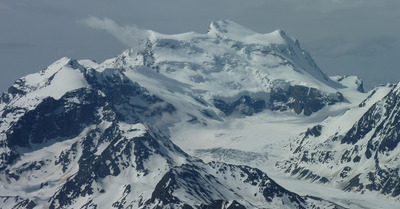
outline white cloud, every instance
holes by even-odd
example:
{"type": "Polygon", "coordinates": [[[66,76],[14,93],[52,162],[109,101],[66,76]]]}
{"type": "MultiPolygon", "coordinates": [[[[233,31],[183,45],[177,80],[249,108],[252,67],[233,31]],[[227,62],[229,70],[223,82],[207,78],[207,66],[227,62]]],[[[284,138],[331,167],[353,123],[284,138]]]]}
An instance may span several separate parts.
{"type": "Polygon", "coordinates": [[[89,17],[81,21],[86,25],[92,28],[97,29],[104,30],[109,33],[116,38],[122,43],[127,46],[133,48],[137,47],[145,40],[149,37],[151,31],[144,29],[140,28],[135,25],[129,25],[121,26],[116,23],[112,20],[108,18],[101,19],[96,17],[89,17]]]}

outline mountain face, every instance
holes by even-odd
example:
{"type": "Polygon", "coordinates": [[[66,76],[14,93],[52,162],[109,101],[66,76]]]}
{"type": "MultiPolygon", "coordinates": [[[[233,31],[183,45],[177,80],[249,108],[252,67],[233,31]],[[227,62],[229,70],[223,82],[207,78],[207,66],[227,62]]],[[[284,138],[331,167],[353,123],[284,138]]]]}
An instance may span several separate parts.
{"type": "Polygon", "coordinates": [[[400,124],[399,126],[400,112],[399,105],[400,91],[399,84],[377,88],[357,107],[336,118],[329,118],[321,123],[309,129],[299,137],[290,146],[291,155],[287,159],[280,161],[275,165],[286,172],[301,178],[337,185],[347,191],[355,191],[363,193],[370,192],[376,192],[399,199],[400,195],[399,160],[400,124]]]}
{"type": "Polygon", "coordinates": [[[1,175],[1,200],[5,207],[30,208],[217,208],[261,208],[265,207],[294,208],[307,208],[317,206],[334,207],[335,203],[300,196],[281,187],[260,170],[244,166],[237,166],[214,162],[207,164],[188,155],[175,145],[154,124],[156,119],[176,114],[177,110],[173,105],[151,94],[147,90],[124,75],[123,71],[116,69],[107,69],[101,72],[86,68],[73,60],[63,59],[41,72],[18,80],[2,98],[1,175]],[[66,93],[50,88],[59,79],[78,79],[82,79],[77,86],[69,86],[66,93]],[[60,94],[45,97],[44,91],[51,89],[60,94]],[[37,83],[32,83],[31,77],[35,77],[37,83]]]}
{"type": "Polygon", "coordinates": [[[340,84],[333,81],[317,67],[309,54],[300,47],[299,42],[288,37],[283,31],[278,30],[268,34],[259,34],[233,22],[222,20],[211,24],[207,34],[188,33],[176,35],[165,35],[153,32],[144,46],[140,49],[131,49],[113,59],[108,60],[95,68],[99,69],[116,68],[125,70],[127,76],[133,78],[141,78],[137,82],[148,89],[158,88],[157,94],[166,97],[184,97],[190,96],[197,100],[186,106],[200,105],[202,110],[195,110],[190,112],[202,112],[201,114],[216,119],[223,116],[238,115],[250,116],[265,110],[293,111],[299,114],[310,115],[326,106],[345,101],[345,99],[338,89],[345,88],[340,84]],[[160,83],[149,82],[146,80],[156,78],[160,83]]]}
{"type": "Polygon", "coordinates": [[[259,34],[226,19],[211,23],[207,34],[189,33],[173,35],[165,35],[151,31],[148,39],[140,48],[127,50],[120,55],[99,64],[93,61],[62,58],[44,70],[18,79],[0,99],[0,195],[1,207],[8,208],[259,208],[345,208],[349,201],[336,202],[337,198],[328,200],[314,195],[298,194],[283,187],[266,174],[274,168],[263,166],[279,160],[277,167],[294,175],[306,172],[303,176],[322,182],[339,182],[346,191],[379,191],[386,195],[398,196],[396,145],[398,86],[379,87],[368,98],[363,92],[361,80],[353,76],[329,77],[319,69],[307,52],[300,48],[299,43],[279,30],[266,34],[259,34]],[[291,153],[285,160],[280,146],[310,126],[314,126],[290,143],[291,153]],[[328,167],[321,174],[317,168],[322,165],[328,167]],[[335,176],[338,168],[343,175],[335,176]],[[360,98],[366,99],[357,107],[360,98]],[[248,165],[261,165],[256,168],[248,165]]]}

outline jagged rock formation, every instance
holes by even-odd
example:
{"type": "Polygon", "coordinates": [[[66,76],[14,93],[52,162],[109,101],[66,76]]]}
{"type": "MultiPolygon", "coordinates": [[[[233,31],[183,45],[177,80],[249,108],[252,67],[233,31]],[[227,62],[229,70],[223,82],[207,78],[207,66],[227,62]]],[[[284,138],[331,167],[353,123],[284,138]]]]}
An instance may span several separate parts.
{"type": "Polygon", "coordinates": [[[357,107],[348,111],[343,115],[336,118],[330,118],[308,130],[297,139],[290,147],[292,153],[287,159],[277,163],[277,167],[292,175],[313,181],[335,184],[347,191],[368,192],[376,192],[399,199],[400,194],[399,161],[399,144],[400,140],[399,135],[400,128],[399,124],[400,110],[398,106],[400,97],[399,84],[376,88],[370,95],[370,96],[357,107]]]}

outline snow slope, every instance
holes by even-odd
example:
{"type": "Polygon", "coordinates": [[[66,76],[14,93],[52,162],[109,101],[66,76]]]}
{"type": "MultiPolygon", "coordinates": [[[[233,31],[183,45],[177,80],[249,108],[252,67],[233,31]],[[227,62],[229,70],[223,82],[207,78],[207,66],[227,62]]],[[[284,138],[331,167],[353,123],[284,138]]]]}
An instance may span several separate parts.
{"type": "MultiPolygon", "coordinates": [[[[337,94],[343,86],[329,79],[316,65],[309,54],[299,47],[298,42],[286,36],[284,32],[278,31],[268,34],[259,34],[230,21],[223,20],[211,23],[208,34],[188,33],[173,35],[166,35],[152,32],[147,42],[142,48],[127,50],[121,55],[104,62],[96,69],[100,71],[109,68],[122,69],[126,70],[126,75],[162,98],[175,97],[180,93],[179,97],[190,96],[213,107],[216,100],[221,100],[226,103],[237,101],[240,97],[247,96],[253,99],[264,101],[269,108],[284,108],[285,104],[280,103],[288,102],[293,96],[288,92],[291,87],[301,86],[308,87],[303,91],[315,90],[322,97],[323,103],[333,103],[342,101],[337,94]],[[272,97],[285,93],[281,100],[272,97]],[[161,82],[157,86],[154,82],[161,82]]],[[[218,115],[221,110],[213,108],[207,111],[213,111],[218,115]]],[[[304,109],[300,108],[298,114],[304,109]]],[[[295,109],[291,107],[287,109],[295,109]]]]}
{"type": "Polygon", "coordinates": [[[398,124],[399,110],[398,105],[399,89],[398,84],[379,87],[372,91],[368,98],[358,106],[351,109],[342,115],[327,119],[300,135],[289,147],[291,154],[277,163],[277,167],[290,174],[313,181],[318,181],[329,184],[347,191],[355,191],[363,193],[369,193],[385,195],[398,200],[400,195],[399,190],[399,177],[398,179],[399,165],[398,159],[399,153],[399,141],[398,136],[399,128],[398,124]]]}

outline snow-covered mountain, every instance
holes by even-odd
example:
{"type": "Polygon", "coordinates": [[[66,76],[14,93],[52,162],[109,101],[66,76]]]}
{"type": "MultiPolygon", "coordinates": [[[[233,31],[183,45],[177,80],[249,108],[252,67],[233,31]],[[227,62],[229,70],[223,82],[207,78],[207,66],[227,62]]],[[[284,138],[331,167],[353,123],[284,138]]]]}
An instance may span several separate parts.
{"type": "Polygon", "coordinates": [[[306,208],[317,206],[335,207],[334,203],[310,197],[302,197],[279,186],[264,173],[258,169],[215,162],[207,164],[188,155],[175,145],[157,127],[156,120],[179,112],[174,106],[152,94],[124,75],[123,71],[116,69],[108,69],[101,71],[86,68],[77,61],[63,58],[42,72],[22,78],[2,97],[1,146],[1,200],[4,207],[31,208],[113,208],[215,208],[223,206],[229,208],[261,208],[265,207],[294,208],[306,208]],[[69,82],[64,89],[58,88],[62,81],[69,82]]]}
{"type": "MultiPolygon", "coordinates": [[[[274,168],[275,162],[279,160],[279,168],[288,169],[281,164],[302,166],[301,162],[295,161],[298,151],[285,160],[287,148],[283,145],[298,146],[302,153],[307,149],[318,150],[317,142],[301,143],[301,137],[308,139],[325,126],[343,125],[342,130],[356,122],[356,117],[364,114],[392,87],[381,87],[369,96],[363,92],[361,80],[354,76],[343,76],[329,77],[319,69],[308,53],[301,48],[298,42],[280,30],[267,34],[260,34],[230,21],[222,20],[211,23],[207,34],[191,33],[167,35],[151,31],[148,40],[139,48],[127,50],[120,55],[99,64],[93,61],[62,58],[44,70],[18,79],[0,99],[0,200],[2,208],[290,208],[324,208],[369,207],[370,203],[363,203],[312,193],[302,193],[301,187],[290,191],[273,179],[283,177],[274,168]],[[348,116],[352,120],[343,124],[331,120],[346,120],[348,116]],[[311,128],[295,140],[307,128],[311,128]],[[362,105],[356,106],[365,99],[362,105]]],[[[387,172],[394,174],[396,158],[384,158],[382,153],[379,169],[393,164],[387,172]]],[[[373,156],[380,143],[378,138],[366,146],[373,156]]],[[[351,145],[364,142],[349,135],[346,149],[352,150],[351,145]]],[[[371,127],[378,127],[378,123],[387,123],[383,116],[379,121],[371,122],[371,127]]],[[[364,190],[357,184],[348,190],[364,190]]],[[[333,174],[326,176],[318,174],[330,181],[333,174]]],[[[379,132],[382,137],[390,132],[379,132]]]]}
{"type": "Polygon", "coordinates": [[[128,77],[136,79],[139,84],[152,91],[161,93],[160,97],[179,97],[179,101],[186,95],[188,101],[193,100],[189,106],[197,105],[201,115],[195,112],[194,116],[206,115],[215,119],[226,115],[237,114],[251,115],[266,109],[279,110],[283,111],[292,110],[299,114],[310,115],[327,105],[344,101],[343,95],[337,90],[343,87],[332,80],[318,68],[308,53],[300,48],[298,41],[288,37],[283,31],[278,30],[268,34],[259,34],[252,31],[231,21],[224,20],[216,22],[212,22],[207,34],[188,33],[175,35],[165,35],[152,32],[144,47],[140,49],[132,49],[113,59],[107,60],[95,69],[117,68],[125,70],[128,77]],[[155,77],[157,81],[153,81],[155,77]]]}
{"type": "Polygon", "coordinates": [[[332,118],[328,118],[321,123],[309,129],[298,137],[289,147],[292,154],[285,159],[277,163],[277,167],[297,177],[335,185],[347,191],[356,191],[364,193],[374,192],[400,199],[400,179],[399,175],[400,167],[399,157],[400,151],[400,107],[400,84],[376,87],[360,105],[351,109],[342,115],[332,118]]]}

